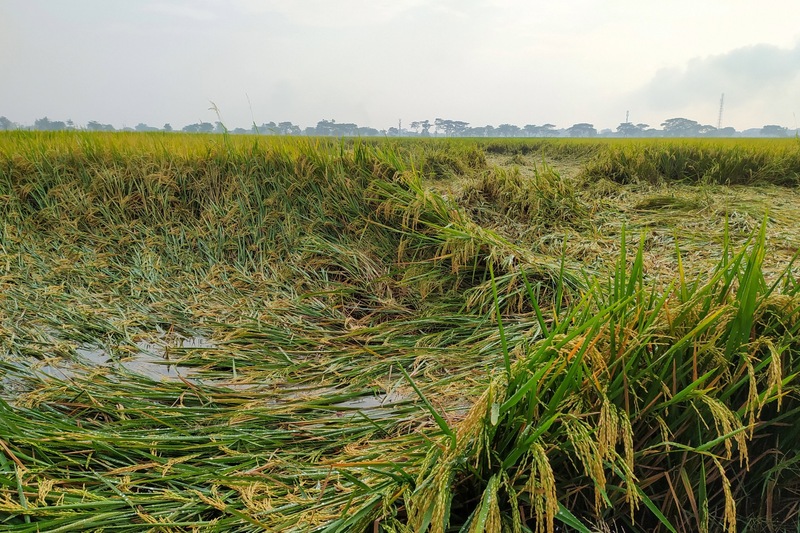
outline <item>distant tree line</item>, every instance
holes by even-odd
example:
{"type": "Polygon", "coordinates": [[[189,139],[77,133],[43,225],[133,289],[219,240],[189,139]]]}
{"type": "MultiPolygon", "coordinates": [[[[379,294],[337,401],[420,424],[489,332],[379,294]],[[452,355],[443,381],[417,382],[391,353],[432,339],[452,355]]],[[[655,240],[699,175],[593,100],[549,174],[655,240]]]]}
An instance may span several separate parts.
{"type": "Polygon", "coordinates": [[[59,121],[45,117],[35,120],[34,125],[26,126],[13,122],[4,116],[0,116],[0,131],[17,129],[51,131],[61,131],[78,130],[95,131],[167,132],[180,131],[188,133],[213,133],[308,136],[363,137],[375,136],[404,137],[481,137],[485,138],[568,137],[584,138],[599,137],[626,137],[630,138],[653,137],[785,137],[798,134],[798,130],[793,130],[777,125],[766,125],[760,128],[752,128],[740,132],[731,127],[719,128],[682,117],[666,119],[661,125],[661,129],[654,128],[647,124],[627,122],[620,123],[615,130],[605,129],[598,131],[592,123],[577,123],[565,128],[557,129],[556,125],[548,123],[540,125],[528,124],[522,127],[512,124],[473,126],[464,121],[436,118],[433,122],[429,120],[413,121],[407,130],[401,126],[382,129],[358,126],[354,123],[344,123],[333,120],[321,120],[314,126],[303,128],[290,122],[270,122],[245,128],[228,129],[220,122],[200,122],[187,125],[176,131],[169,123],[156,127],[141,123],[133,127],[116,128],[112,125],[91,121],[81,128],[71,120],[59,121]]]}

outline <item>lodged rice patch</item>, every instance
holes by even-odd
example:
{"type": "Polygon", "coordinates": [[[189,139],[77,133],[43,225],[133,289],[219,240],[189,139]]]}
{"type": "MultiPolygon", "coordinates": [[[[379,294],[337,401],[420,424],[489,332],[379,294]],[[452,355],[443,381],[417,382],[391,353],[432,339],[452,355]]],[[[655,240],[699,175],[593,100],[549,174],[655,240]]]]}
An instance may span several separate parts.
{"type": "Polygon", "coordinates": [[[799,327],[797,194],[790,144],[737,145],[688,141],[684,145],[510,140],[340,140],[184,135],[8,132],[0,137],[0,527],[18,531],[535,531],[616,529],[635,531],[789,530],[798,525],[797,443],[799,327]],[[653,161],[678,157],[719,163],[699,176],[676,180],[653,161]],[[630,180],[617,171],[620,154],[639,162],[630,180]],[[725,161],[756,161],[762,171],[725,161]]]}

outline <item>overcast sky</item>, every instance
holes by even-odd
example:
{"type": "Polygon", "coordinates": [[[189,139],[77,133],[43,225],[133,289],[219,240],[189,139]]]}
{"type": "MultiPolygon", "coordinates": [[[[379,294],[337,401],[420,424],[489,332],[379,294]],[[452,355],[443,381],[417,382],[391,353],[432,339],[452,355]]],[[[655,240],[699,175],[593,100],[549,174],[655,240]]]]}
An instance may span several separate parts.
{"type": "Polygon", "coordinates": [[[123,126],[172,124],[176,129],[193,122],[217,120],[209,102],[215,102],[227,127],[248,127],[253,123],[291,121],[305,128],[324,118],[384,129],[397,124],[438,117],[469,122],[472,126],[551,123],[562,129],[580,121],[614,129],[630,111],[630,121],[658,127],[666,118],[685,117],[716,126],[721,93],[725,93],[723,125],[742,129],[774,123],[795,129],[800,107],[800,5],[797,0],[491,0],[23,0],[0,0],[0,114],[26,125],[43,116],[84,124],[91,120],[123,126]]]}

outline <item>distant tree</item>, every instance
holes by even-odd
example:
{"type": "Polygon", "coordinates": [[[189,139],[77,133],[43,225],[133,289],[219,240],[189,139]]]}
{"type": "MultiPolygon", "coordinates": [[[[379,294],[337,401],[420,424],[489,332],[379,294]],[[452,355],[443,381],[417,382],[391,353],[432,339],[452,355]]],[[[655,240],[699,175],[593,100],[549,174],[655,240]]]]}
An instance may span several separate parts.
{"type": "MultiPolygon", "coordinates": [[[[336,128],[337,136],[349,136],[353,137],[358,135],[358,125],[354,123],[339,123],[336,128]]],[[[402,132],[398,132],[398,135],[402,134],[402,132]]]]}
{"type": "Polygon", "coordinates": [[[52,123],[46,115],[45,117],[38,119],[34,120],[34,129],[43,131],[52,130],[52,123]]]}
{"type": "Polygon", "coordinates": [[[291,121],[286,121],[277,124],[277,130],[279,134],[284,135],[299,135],[302,133],[300,127],[295,125],[291,121]]]}
{"type": "MultiPolygon", "coordinates": [[[[354,123],[339,123],[337,130],[338,131],[337,135],[342,136],[358,136],[358,125],[354,123]]],[[[402,135],[402,131],[398,131],[398,135],[402,135]]]]}
{"type": "Polygon", "coordinates": [[[711,125],[701,125],[698,129],[698,134],[701,136],[717,136],[717,132],[718,132],[717,128],[711,125]]]}
{"type": "Polygon", "coordinates": [[[597,131],[592,124],[586,123],[577,123],[567,129],[567,132],[570,137],[592,137],[597,135],[597,131]]]}
{"type": "Polygon", "coordinates": [[[760,129],[760,135],[767,137],[786,137],[788,134],[788,128],[777,125],[766,125],[760,129]]]}
{"type": "Polygon", "coordinates": [[[96,121],[91,121],[87,123],[86,129],[89,131],[115,131],[114,127],[110,124],[103,124],[96,121]]]}
{"type": "Polygon", "coordinates": [[[0,116],[0,130],[7,131],[7,130],[16,129],[16,124],[14,123],[6,117],[4,116],[0,116]]]}
{"type": "Polygon", "coordinates": [[[697,121],[679,117],[669,119],[662,123],[661,125],[666,136],[675,137],[696,137],[707,132],[706,127],[702,126],[697,121]]]}
{"type": "Polygon", "coordinates": [[[134,129],[138,132],[153,132],[158,131],[158,128],[149,126],[147,124],[143,123],[139,123],[134,129]]]}
{"type": "MultiPolygon", "coordinates": [[[[326,136],[335,136],[339,137],[346,136],[354,136],[358,135],[358,126],[353,123],[338,123],[332,119],[319,121],[315,129],[315,135],[326,136]]],[[[393,135],[397,135],[396,131],[393,135]]]]}
{"type": "Polygon", "coordinates": [[[471,137],[491,137],[495,135],[495,128],[489,124],[485,126],[471,127],[466,129],[463,133],[464,136],[471,137]]]}
{"type": "Polygon", "coordinates": [[[518,126],[511,124],[501,124],[496,128],[496,132],[499,136],[506,137],[516,137],[520,134],[522,130],[518,126]]]}
{"type": "Polygon", "coordinates": [[[168,123],[165,123],[162,129],[164,132],[172,132],[173,130],[172,126],[168,123]]]}
{"type": "Polygon", "coordinates": [[[51,120],[46,117],[41,118],[35,120],[33,124],[33,129],[45,131],[62,131],[67,129],[67,123],[59,120],[51,120]]]}
{"type": "Polygon", "coordinates": [[[359,127],[357,130],[357,135],[364,137],[367,136],[377,136],[381,135],[380,131],[374,128],[368,127],[359,127]]]}
{"type": "Polygon", "coordinates": [[[251,130],[245,128],[237,127],[230,131],[231,134],[247,134],[251,133],[251,130]]]}
{"type": "Polygon", "coordinates": [[[344,136],[357,136],[358,126],[353,123],[338,123],[333,119],[331,120],[323,120],[318,122],[316,129],[316,135],[333,136],[341,137],[344,136]]]}
{"type": "Polygon", "coordinates": [[[335,120],[331,119],[332,120],[322,120],[318,122],[315,131],[315,135],[326,136],[330,136],[334,134],[335,128],[335,120]]]}
{"type": "Polygon", "coordinates": [[[431,124],[429,120],[422,121],[415,121],[411,123],[410,128],[418,132],[420,136],[424,136],[426,137],[430,136],[430,132],[431,124]]]}
{"type": "Polygon", "coordinates": [[[469,123],[461,121],[449,120],[438,118],[436,118],[434,123],[438,133],[443,133],[449,137],[458,136],[462,135],[469,125],[469,123]]]}
{"type": "Polygon", "coordinates": [[[214,129],[213,132],[219,134],[228,132],[227,131],[227,129],[221,121],[216,121],[214,125],[214,129]]]}
{"type": "Polygon", "coordinates": [[[206,122],[199,122],[201,123],[196,123],[185,126],[182,131],[190,133],[212,133],[214,130],[214,125],[210,123],[206,122]]]}
{"type": "Polygon", "coordinates": [[[634,124],[630,122],[622,123],[615,129],[619,134],[626,137],[638,137],[642,136],[645,131],[649,126],[646,124],[641,123],[639,124],[634,124]]]}
{"type": "Polygon", "coordinates": [[[421,121],[420,125],[422,129],[421,134],[422,136],[429,137],[430,135],[430,129],[432,125],[430,121],[426,119],[427,120],[421,121]]]}
{"type": "Polygon", "coordinates": [[[704,136],[713,137],[731,137],[736,134],[736,130],[732,127],[727,127],[718,129],[712,126],[701,126],[701,132],[704,136]]]}
{"type": "Polygon", "coordinates": [[[538,126],[530,124],[525,126],[523,130],[528,136],[533,137],[544,137],[553,136],[555,133],[554,129],[555,125],[547,123],[541,126],[538,126]]]}
{"type": "Polygon", "coordinates": [[[278,134],[276,122],[271,121],[268,123],[263,123],[259,126],[254,125],[252,129],[252,133],[257,133],[263,135],[274,135],[278,134]]]}

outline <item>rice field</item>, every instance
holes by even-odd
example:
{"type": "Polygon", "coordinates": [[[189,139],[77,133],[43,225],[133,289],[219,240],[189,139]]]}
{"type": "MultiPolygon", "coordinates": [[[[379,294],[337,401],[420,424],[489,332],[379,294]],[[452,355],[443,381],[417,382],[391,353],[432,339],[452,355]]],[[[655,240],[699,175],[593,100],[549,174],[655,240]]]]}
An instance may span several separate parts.
{"type": "Polygon", "coordinates": [[[0,147],[0,531],[558,532],[565,531],[749,532],[800,531],[800,264],[800,143],[796,140],[671,140],[637,141],[422,139],[344,140],[217,135],[2,132],[0,147]]]}

